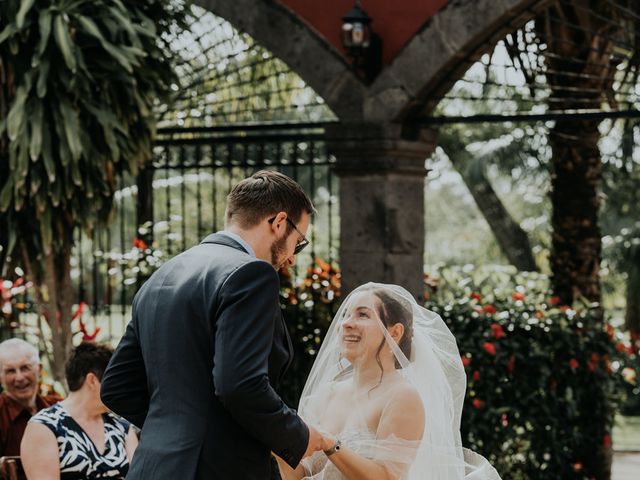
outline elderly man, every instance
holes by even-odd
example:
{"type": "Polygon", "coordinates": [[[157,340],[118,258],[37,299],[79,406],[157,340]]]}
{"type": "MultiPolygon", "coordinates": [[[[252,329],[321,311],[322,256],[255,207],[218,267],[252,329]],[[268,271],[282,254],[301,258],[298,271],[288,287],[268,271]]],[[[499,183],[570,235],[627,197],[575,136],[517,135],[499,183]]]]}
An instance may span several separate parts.
{"type": "Polygon", "coordinates": [[[0,395],[0,456],[18,456],[20,452],[20,443],[27,424],[32,415],[60,400],[58,396],[48,396],[44,397],[38,394],[39,378],[42,367],[40,362],[38,350],[26,341],[19,339],[11,339],[0,343],[0,382],[4,391],[0,395]]]}

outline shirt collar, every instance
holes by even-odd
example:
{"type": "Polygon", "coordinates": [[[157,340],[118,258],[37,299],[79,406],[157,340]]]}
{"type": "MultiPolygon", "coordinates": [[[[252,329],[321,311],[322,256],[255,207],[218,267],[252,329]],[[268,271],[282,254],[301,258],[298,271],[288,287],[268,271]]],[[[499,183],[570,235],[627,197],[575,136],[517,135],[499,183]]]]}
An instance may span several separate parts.
{"type": "Polygon", "coordinates": [[[256,258],[256,255],[252,247],[240,236],[233,232],[226,230],[223,230],[216,233],[218,234],[225,235],[240,244],[247,252],[252,257],[256,258]]]}

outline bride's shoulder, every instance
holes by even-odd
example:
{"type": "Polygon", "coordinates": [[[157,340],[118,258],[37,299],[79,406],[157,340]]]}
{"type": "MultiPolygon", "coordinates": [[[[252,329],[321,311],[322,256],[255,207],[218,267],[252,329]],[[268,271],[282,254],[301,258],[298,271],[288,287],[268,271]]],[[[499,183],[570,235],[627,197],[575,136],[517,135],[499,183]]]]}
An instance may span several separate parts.
{"type": "Polygon", "coordinates": [[[377,434],[381,438],[385,438],[392,435],[405,440],[420,440],[424,434],[425,414],[425,410],[423,402],[418,391],[409,382],[403,381],[394,387],[393,392],[382,412],[377,434]]]}
{"type": "Polygon", "coordinates": [[[404,408],[412,410],[423,410],[424,406],[422,400],[418,391],[411,383],[405,380],[402,380],[394,387],[393,392],[388,401],[388,407],[397,408],[404,408]]]}

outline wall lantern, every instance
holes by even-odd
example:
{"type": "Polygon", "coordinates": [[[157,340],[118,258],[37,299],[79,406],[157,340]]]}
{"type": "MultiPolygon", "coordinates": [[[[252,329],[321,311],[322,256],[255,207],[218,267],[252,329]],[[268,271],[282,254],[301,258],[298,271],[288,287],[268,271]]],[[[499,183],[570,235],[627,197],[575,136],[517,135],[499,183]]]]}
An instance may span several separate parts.
{"type": "Polygon", "coordinates": [[[381,67],[381,61],[382,45],[381,40],[378,35],[373,32],[371,28],[372,19],[361,7],[360,0],[356,0],[354,6],[346,15],[342,17],[341,42],[344,48],[352,59],[353,66],[361,77],[367,81],[371,81],[379,71],[381,67]]]}

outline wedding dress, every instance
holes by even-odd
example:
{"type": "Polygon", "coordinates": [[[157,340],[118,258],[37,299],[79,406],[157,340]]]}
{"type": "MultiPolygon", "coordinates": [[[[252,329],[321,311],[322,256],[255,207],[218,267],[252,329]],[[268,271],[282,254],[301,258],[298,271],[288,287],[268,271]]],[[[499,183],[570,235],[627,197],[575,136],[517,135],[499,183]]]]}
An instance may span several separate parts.
{"type": "MultiPolygon", "coordinates": [[[[303,460],[303,467],[305,468],[306,478],[315,480],[319,479],[326,480],[345,480],[345,478],[339,470],[329,461],[327,456],[322,452],[317,452],[307,459],[303,460]]],[[[350,446],[352,450],[366,458],[374,459],[375,441],[375,434],[365,429],[347,429],[338,435],[343,443],[350,446]]]]}
{"type": "MultiPolygon", "coordinates": [[[[463,448],[460,435],[460,419],[466,387],[466,377],[455,339],[440,316],[419,305],[405,289],[392,285],[368,283],[353,291],[342,303],[326,335],[303,391],[298,413],[309,424],[339,439],[344,447],[386,469],[387,473],[400,480],[500,480],[500,476],[484,457],[463,448]],[[383,360],[392,367],[383,368],[383,360]]],[[[318,452],[302,462],[307,478],[315,480],[343,480],[347,479],[323,452],[318,452]]]]}

